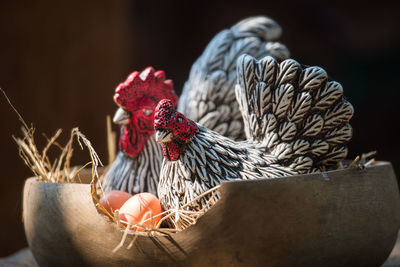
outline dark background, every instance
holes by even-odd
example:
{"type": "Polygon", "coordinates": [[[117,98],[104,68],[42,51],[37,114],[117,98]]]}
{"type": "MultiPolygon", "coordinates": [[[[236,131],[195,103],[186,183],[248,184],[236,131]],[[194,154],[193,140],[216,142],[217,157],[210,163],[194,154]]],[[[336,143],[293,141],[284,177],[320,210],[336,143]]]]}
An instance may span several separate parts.
{"type": "MultiPolygon", "coordinates": [[[[373,150],[378,150],[377,159],[391,161],[398,175],[400,171],[399,139],[398,126],[399,121],[400,33],[400,2],[343,1],[339,2],[311,0],[307,1],[229,1],[223,2],[209,1],[65,1],[61,2],[47,0],[43,1],[0,1],[0,84],[27,122],[33,122],[37,130],[38,143],[43,145],[41,133],[54,134],[58,128],[63,128],[65,137],[73,127],[79,126],[81,130],[92,142],[103,162],[107,161],[105,120],[107,114],[112,115],[116,108],[112,100],[114,88],[133,70],[140,70],[150,65],[166,71],[167,77],[174,80],[175,88],[179,94],[192,64],[212,37],[219,31],[230,26],[245,17],[253,15],[267,15],[279,22],[283,29],[281,41],[289,47],[293,58],[306,65],[319,65],[344,86],[346,96],[354,106],[356,112],[352,121],[354,136],[350,146],[350,157],[373,150]]],[[[0,180],[0,258],[26,246],[21,217],[22,189],[25,178],[32,175],[19,157],[11,135],[20,135],[20,123],[4,99],[0,96],[0,161],[2,173],[0,180]]],[[[75,162],[82,164],[89,160],[86,152],[76,154],[75,162]]]]}

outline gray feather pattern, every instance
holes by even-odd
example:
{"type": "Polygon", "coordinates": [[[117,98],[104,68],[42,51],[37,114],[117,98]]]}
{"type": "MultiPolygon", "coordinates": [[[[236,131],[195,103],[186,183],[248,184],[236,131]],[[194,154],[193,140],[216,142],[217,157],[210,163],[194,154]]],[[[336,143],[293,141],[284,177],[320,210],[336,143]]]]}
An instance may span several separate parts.
{"type": "MultiPolygon", "coordinates": [[[[236,67],[237,58],[244,53],[249,54],[257,58],[261,58],[267,55],[272,55],[280,61],[288,57],[289,53],[288,49],[283,45],[279,43],[270,41],[276,40],[281,34],[281,28],[277,23],[266,17],[252,17],[239,22],[230,29],[222,31],[214,37],[203,53],[192,66],[189,78],[183,89],[178,106],[178,110],[193,120],[208,128],[235,139],[240,139],[244,137],[243,123],[239,109],[239,104],[236,102],[234,89],[237,78],[236,67]],[[225,105],[229,110],[218,108],[225,105]]],[[[269,70],[264,72],[270,74],[269,70]]],[[[250,71],[249,74],[253,75],[250,71]]]]}
{"type": "Polygon", "coordinates": [[[338,160],[344,159],[347,155],[348,150],[347,147],[343,146],[334,146],[326,155],[325,153],[324,157],[321,161],[321,163],[326,165],[328,166],[332,166],[336,165],[338,160]]]}
{"type": "Polygon", "coordinates": [[[270,56],[257,61],[252,56],[244,55],[238,59],[238,67],[239,85],[236,89],[236,96],[239,103],[244,122],[247,139],[262,142],[266,149],[281,160],[285,159],[285,166],[298,166],[303,173],[309,165],[309,171],[315,168],[325,169],[324,165],[334,166],[333,162],[337,163],[345,157],[344,147],[351,138],[352,134],[349,122],[353,114],[353,107],[343,97],[343,87],[337,82],[328,80],[328,74],[320,67],[303,67],[294,60],[289,59],[279,63],[270,56]],[[259,101],[266,95],[272,95],[271,101],[259,101]],[[296,141],[306,139],[301,147],[296,141]],[[308,156],[298,157],[302,154],[308,156]],[[291,165],[295,160],[297,164],[291,165]]]}
{"type": "Polygon", "coordinates": [[[297,130],[296,126],[293,122],[287,121],[286,121],[282,124],[281,125],[279,131],[279,136],[281,140],[286,141],[291,141],[295,137],[297,130]]]}
{"type": "Polygon", "coordinates": [[[288,110],[288,108],[291,104],[291,101],[293,97],[294,93],[294,87],[290,84],[283,84],[276,90],[274,95],[272,107],[273,114],[279,119],[284,118],[288,110]]]}
{"type": "Polygon", "coordinates": [[[149,192],[157,196],[157,190],[162,158],[162,149],[155,141],[153,136],[151,136],[143,150],[134,160],[122,152],[119,152],[114,162],[105,175],[102,184],[102,186],[105,192],[113,190],[119,190],[134,194],[141,192],[149,192]]]}
{"type": "Polygon", "coordinates": [[[324,117],[325,123],[326,126],[330,129],[332,128],[348,122],[353,115],[354,111],[352,106],[349,102],[345,101],[343,101],[338,103],[332,108],[326,112],[324,117]]]}
{"type": "Polygon", "coordinates": [[[314,155],[318,157],[322,155],[326,154],[329,148],[329,143],[324,140],[317,140],[313,142],[311,146],[311,153],[314,155]]]}
{"type": "Polygon", "coordinates": [[[290,145],[286,143],[279,143],[271,152],[271,154],[275,156],[278,160],[288,159],[288,156],[290,156],[292,149],[290,145]]]}
{"type": "Polygon", "coordinates": [[[329,143],[336,144],[346,143],[349,142],[352,136],[352,129],[350,125],[348,124],[341,126],[332,130],[326,134],[326,139],[329,143]]]}
{"type": "Polygon", "coordinates": [[[308,92],[302,92],[297,95],[296,100],[292,103],[292,107],[289,111],[289,115],[288,116],[293,122],[297,123],[301,121],[309,110],[311,106],[312,101],[312,97],[310,93],[308,92]]]}
{"type": "Polygon", "coordinates": [[[265,136],[263,142],[267,148],[270,148],[275,147],[276,144],[278,144],[279,140],[278,134],[274,132],[268,132],[265,136]]]}
{"type": "Polygon", "coordinates": [[[330,81],[332,82],[328,82],[325,88],[321,89],[316,96],[316,101],[314,105],[314,108],[320,110],[325,110],[331,106],[338,100],[343,96],[343,89],[341,85],[337,82],[335,81],[330,81]]]}
{"type": "Polygon", "coordinates": [[[301,77],[301,81],[299,84],[299,89],[301,90],[308,91],[312,91],[315,89],[320,88],[323,86],[327,79],[327,74],[322,68],[318,67],[309,67],[302,71],[301,77]]]}
{"type": "Polygon", "coordinates": [[[279,69],[278,76],[275,81],[275,87],[276,87],[283,84],[294,82],[299,72],[301,67],[300,66],[295,60],[289,59],[284,61],[279,65],[279,69]]]}
{"type": "Polygon", "coordinates": [[[296,155],[302,155],[308,152],[310,148],[310,143],[307,141],[303,139],[299,139],[295,140],[292,146],[292,150],[295,156],[296,155]]]}
{"type": "Polygon", "coordinates": [[[324,124],[324,120],[322,116],[318,114],[314,114],[306,118],[306,120],[304,126],[305,131],[303,133],[304,136],[306,136],[310,137],[315,136],[319,134],[323,128],[324,124]]]}
{"type": "Polygon", "coordinates": [[[300,156],[296,158],[295,158],[293,162],[290,166],[293,169],[297,170],[299,174],[300,173],[304,173],[309,172],[313,165],[313,160],[310,158],[306,156],[300,156]]]}

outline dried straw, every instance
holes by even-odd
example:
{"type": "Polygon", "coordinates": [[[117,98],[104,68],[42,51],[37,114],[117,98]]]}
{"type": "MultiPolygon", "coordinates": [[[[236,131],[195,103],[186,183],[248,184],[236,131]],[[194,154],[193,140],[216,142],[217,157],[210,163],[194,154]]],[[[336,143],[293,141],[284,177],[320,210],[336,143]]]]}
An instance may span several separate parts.
{"type": "Polygon", "coordinates": [[[377,154],[377,151],[372,151],[370,152],[361,154],[361,156],[357,156],[347,167],[348,168],[357,167],[355,168],[363,169],[371,165],[375,162],[375,158],[371,158],[377,154]]]}
{"type": "Polygon", "coordinates": [[[113,253],[122,248],[128,236],[134,236],[126,248],[130,249],[138,237],[138,231],[145,232],[148,236],[167,235],[178,232],[196,223],[199,218],[219,200],[219,191],[220,185],[218,185],[213,188],[205,192],[183,206],[175,209],[170,209],[154,216],[150,211],[143,216],[143,218],[146,218],[149,212],[150,218],[143,220],[139,223],[129,223],[120,219],[118,210],[114,211],[114,216],[111,216],[107,211],[103,212],[106,214],[123,229],[123,235],[119,244],[114,248],[113,253]],[[207,204],[200,210],[196,211],[189,210],[188,207],[199,201],[203,201],[207,204]],[[172,224],[172,228],[161,228],[162,223],[167,220],[172,224]],[[157,225],[153,228],[153,220],[158,217],[162,217],[157,225]],[[145,225],[150,221],[151,226],[145,225]]]}
{"type": "Polygon", "coordinates": [[[36,145],[34,135],[34,127],[26,128],[25,125],[22,129],[23,134],[23,138],[12,136],[18,147],[19,154],[26,164],[38,178],[40,181],[57,183],[72,182],[77,182],[77,175],[82,168],[75,167],[71,168],[70,164],[73,153],[73,144],[75,139],[83,151],[84,145],[88,150],[92,161],[83,166],[85,167],[91,163],[93,170],[93,175],[98,177],[97,167],[102,164],[90,141],[77,128],[71,129],[70,137],[65,146],[59,145],[56,141],[63,131],[60,129],[49,139],[44,149],[40,152],[36,145]],[[48,150],[52,147],[57,147],[60,151],[60,156],[52,162],[47,155],[48,150]]]}
{"type": "Polygon", "coordinates": [[[0,89],[8,103],[15,113],[22,124],[22,128],[23,138],[12,136],[18,147],[19,154],[25,163],[39,180],[45,182],[61,183],[66,182],[75,182],[77,175],[82,168],[70,168],[70,164],[73,153],[73,143],[75,139],[83,151],[83,145],[85,145],[89,152],[92,161],[85,165],[92,164],[92,168],[93,176],[98,177],[97,167],[102,164],[90,141],[76,128],[72,129],[69,139],[65,146],[61,146],[57,141],[62,132],[62,129],[57,130],[55,134],[50,138],[44,135],[47,140],[47,143],[42,152],[37,148],[34,136],[35,130],[32,124],[28,126],[24,119],[13,105],[2,88],[0,89]],[[61,151],[60,156],[51,162],[47,154],[52,147],[56,147],[61,151]]]}
{"type": "MultiPolygon", "coordinates": [[[[55,134],[50,138],[45,135],[47,143],[41,151],[37,148],[34,135],[35,129],[32,125],[28,126],[20,114],[12,104],[6,95],[4,91],[0,88],[9,104],[17,115],[22,124],[22,138],[12,136],[18,147],[19,154],[25,163],[39,180],[43,182],[60,183],[65,183],[78,182],[79,178],[79,172],[90,164],[92,167],[91,194],[97,208],[101,212],[115,222],[124,232],[120,244],[112,251],[115,252],[124,246],[127,236],[131,235],[135,236],[128,245],[127,249],[131,248],[137,237],[137,231],[146,232],[149,236],[162,235],[168,235],[182,230],[196,223],[197,219],[219,200],[219,185],[205,192],[183,206],[165,211],[158,215],[154,215],[149,211],[149,218],[133,224],[120,219],[119,210],[117,210],[111,215],[100,203],[99,198],[104,192],[99,181],[100,179],[98,174],[97,167],[103,165],[89,140],[76,128],[72,129],[70,135],[68,142],[63,146],[56,142],[62,133],[61,129],[57,130],[55,134]],[[92,160],[81,167],[71,167],[70,163],[73,155],[73,145],[75,139],[82,150],[86,147],[92,160]],[[60,155],[52,161],[48,156],[48,151],[54,147],[60,151],[60,155]],[[197,211],[189,210],[189,206],[199,201],[205,204],[201,210],[197,211]],[[162,223],[167,220],[172,224],[173,228],[161,228],[162,223]],[[153,228],[153,221],[161,216],[161,221],[153,228]],[[97,192],[96,184],[100,188],[97,192]],[[149,221],[151,226],[147,226],[149,221]]],[[[110,164],[114,160],[116,153],[116,134],[111,129],[111,118],[108,116],[106,121],[107,125],[107,140],[110,164]]]]}

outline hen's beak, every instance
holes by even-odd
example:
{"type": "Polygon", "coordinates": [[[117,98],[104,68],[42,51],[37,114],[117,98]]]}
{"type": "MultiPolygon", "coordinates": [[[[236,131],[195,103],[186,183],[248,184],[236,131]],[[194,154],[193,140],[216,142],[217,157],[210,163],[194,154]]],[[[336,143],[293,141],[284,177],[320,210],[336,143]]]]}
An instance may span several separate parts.
{"type": "Polygon", "coordinates": [[[156,142],[161,143],[167,143],[172,141],[173,135],[171,131],[170,130],[160,129],[156,129],[156,131],[155,138],[156,142]]]}
{"type": "Polygon", "coordinates": [[[130,117],[130,113],[121,108],[119,108],[116,112],[113,118],[113,122],[116,124],[121,125],[125,125],[129,124],[130,117]]]}

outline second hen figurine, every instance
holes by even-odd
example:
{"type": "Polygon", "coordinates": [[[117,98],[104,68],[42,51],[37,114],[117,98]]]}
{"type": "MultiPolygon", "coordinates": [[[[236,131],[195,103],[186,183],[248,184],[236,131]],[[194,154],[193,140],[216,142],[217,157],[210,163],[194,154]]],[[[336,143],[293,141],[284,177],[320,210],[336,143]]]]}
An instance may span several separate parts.
{"type": "MultiPolygon", "coordinates": [[[[199,196],[224,181],[270,178],[328,170],[336,167],[347,155],[347,144],[352,136],[352,129],[349,122],[353,114],[353,106],[344,99],[342,86],[334,81],[329,81],[327,73],[319,67],[303,67],[294,60],[289,59],[280,63],[268,56],[258,61],[249,55],[242,55],[238,61],[237,74],[239,82],[236,88],[236,95],[243,117],[247,141],[234,141],[194,122],[175,110],[171,100],[161,100],[156,109],[154,123],[156,131],[156,141],[162,144],[164,158],[158,190],[160,200],[165,209],[185,209],[191,211],[202,211],[207,199],[195,200],[199,196]]],[[[181,217],[173,215],[174,223],[182,228],[191,225],[181,217]]]]}

